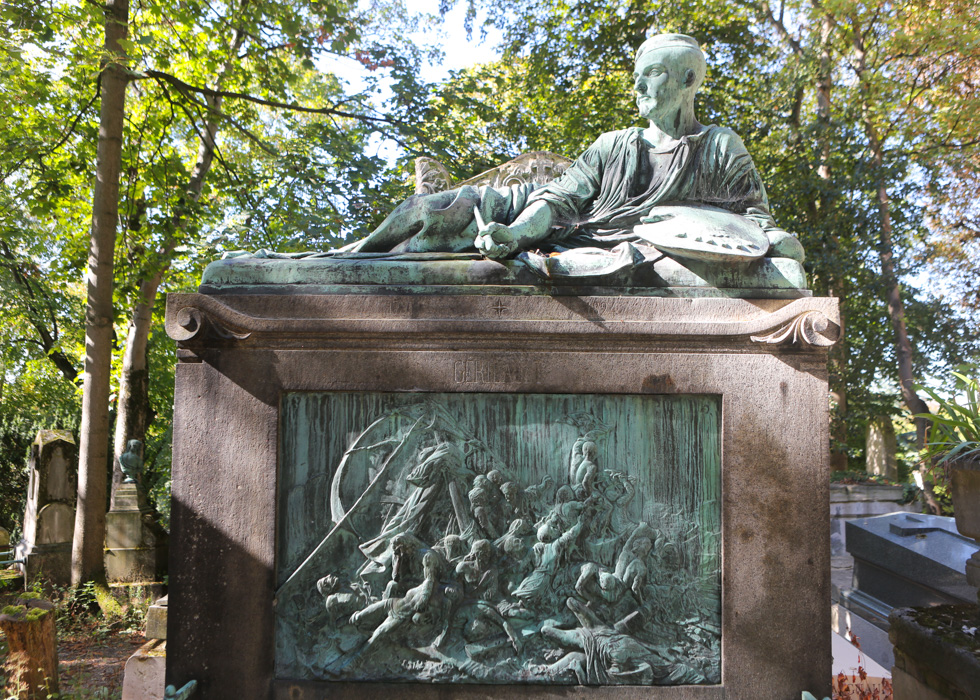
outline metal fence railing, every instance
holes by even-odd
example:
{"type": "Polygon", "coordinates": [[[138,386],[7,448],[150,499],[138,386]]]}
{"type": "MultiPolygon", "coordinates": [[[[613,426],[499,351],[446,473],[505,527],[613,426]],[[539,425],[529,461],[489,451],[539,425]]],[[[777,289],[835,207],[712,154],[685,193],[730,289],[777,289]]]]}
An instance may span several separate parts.
{"type": "Polygon", "coordinates": [[[17,559],[14,548],[9,545],[0,545],[0,582],[20,578],[23,574],[22,570],[18,567],[11,566],[17,564],[24,564],[23,560],[17,559]]]}

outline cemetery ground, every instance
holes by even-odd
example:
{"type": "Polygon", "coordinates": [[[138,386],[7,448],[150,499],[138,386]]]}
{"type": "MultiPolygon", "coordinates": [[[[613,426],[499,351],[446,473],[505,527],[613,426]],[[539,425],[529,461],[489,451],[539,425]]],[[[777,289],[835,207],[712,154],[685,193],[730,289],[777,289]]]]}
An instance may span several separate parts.
{"type": "MultiPolygon", "coordinates": [[[[75,593],[63,588],[41,592],[57,606],[57,649],[59,661],[60,694],[53,696],[52,700],[108,700],[121,697],[124,667],[127,659],[145,642],[143,631],[147,602],[137,601],[123,604],[116,601],[105,603],[106,611],[99,607],[94,591],[91,587],[83,587],[80,592],[75,593]]],[[[5,636],[0,631],[0,688],[6,683],[3,667],[7,659],[8,650],[5,636]]],[[[0,592],[0,609],[12,603],[22,590],[8,587],[0,592]]]]}

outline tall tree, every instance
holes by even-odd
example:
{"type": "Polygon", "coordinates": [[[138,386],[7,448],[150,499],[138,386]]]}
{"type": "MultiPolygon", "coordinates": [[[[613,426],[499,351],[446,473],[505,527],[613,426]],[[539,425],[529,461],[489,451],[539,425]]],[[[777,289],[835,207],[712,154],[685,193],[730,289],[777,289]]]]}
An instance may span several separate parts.
{"type": "Polygon", "coordinates": [[[86,309],[85,361],[83,375],[83,393],[79,448],[78,499],[72,551],[71,583],[76,586],[87,581],[105,581],[104,557],[107,469],[109,434],[109,397],[113,326],[113,266],[118,213],[119,190],[126,88],[128,81],[124,43],[128,32],[129,11],[128,0],[107,0],[105,7],[105,45],[106,61],[101,78],[101,101],[98,149],[93,196],[91,235],[87,278],[88,298],[86,309]]]}
{"type": "MultiPolygon", "coordinates": [[[[153,326],[157,295],[173,264],[200,242],[194,238],[212,215],[229,213],[200,200],[207,190],[235,192],[224,199],[251,224],[241,233],[254,239],[263,226],[280,225],[285,211],[296,229],[312,235],[325,226],[297,216],[312,188],[349,198],[369,183],[378,164],[363,153],[364,140],[371,132],[397,125],[404,133],[407,123],[397,108],[404,100],[396,99],[387,114],[376,114],[362,95],[346,95],[334,76],[316,71],[312,59],[327,53],[341,54],[355,47],[354,58],[368,69],[388,68],[404,82],[399,94],[408,95],[415,83],[411,78],[415,59],[408,50],[399,52],[377,37],[364,41],[372,28],[366,17],[354,17],[353,5],[345,0],[309,3],[304,0],[275,4],[245,0],[219,8],[203,3],[197,12],[188,7],[176,15],[162,6],[146,6],[133,22],[134,42],[149,47],[138,60],[140,114],[132,121],[126,201],[128,225],[127,262],[134,273],[124,286],[129,322],[120,372],[114,449],[117,460],[129,439],[144,439],[152,411],[148,395],[147,343],[153,326]],[[189,169],[182,164],[180,152],[190,150],[190,142],[174,137],[175,123],[183,124],[194,138],[197,157],[189,169]],[[183,40],[181,52],[163,49],[180,37],[199,36],[203,27],[207,41],[183,40]],[[148,146],[170,163],[163,169],[141,150],[148,146]],[[271,177],[281,192],[263,191],[263,179],[271,177]],[[263,207],[271,201],[280,207],[271,217],[263,207]],[[317,147],[303,146],[299,135],[305,133],[317,147]],[[316,170],[335,171],[317,182],[316,170]],[[217,184],[211,174],[214,163],[218,165],[217,184]],[[261,170],[264,163],[281,170],[261,170]],[[298,199],[286,205],[288,194],[298,199]],[[219,130],[227,135],[221,145],[219,130]]],[[[326,208],[314,214],[334,225],[326,237],[335,244],[356,216],[342,210],[329,196],[321,199],[326,208]]],[[[401,4],[374,3],[374,10],[387,8],[387,21],[401,4]]],[[[402,10],[396,21],[410,22],[402,10]]],[[[114,483],[123,476],[116,465],[114,483]]]]}

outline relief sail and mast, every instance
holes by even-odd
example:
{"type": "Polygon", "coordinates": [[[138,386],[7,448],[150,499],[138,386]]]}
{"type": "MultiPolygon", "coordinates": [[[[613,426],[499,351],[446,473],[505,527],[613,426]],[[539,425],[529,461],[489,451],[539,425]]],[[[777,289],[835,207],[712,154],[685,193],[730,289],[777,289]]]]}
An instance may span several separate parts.
{"type": "Polygon", "coordinates": [[[291,393],[282,398],[276,621],[276,676],[284,679],[509,683],[666,685],[720,683],[720,409],[718,396],[686,396],[497,394],[291,393]]]}

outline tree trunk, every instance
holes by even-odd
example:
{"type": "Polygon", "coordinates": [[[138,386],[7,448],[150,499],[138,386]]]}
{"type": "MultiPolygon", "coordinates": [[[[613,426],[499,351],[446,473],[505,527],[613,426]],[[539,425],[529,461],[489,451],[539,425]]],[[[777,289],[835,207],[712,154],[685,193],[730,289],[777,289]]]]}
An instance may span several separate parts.
{"type": "Polygon", "coordinates": [[[0,615],[0,628],[6,636],[9,653],[5,666],[6,677],[5,696],[25,700],[45,700],[59,692],[58,665],[54,605],[50,602],[34,598],[16,600],[17,609],[7,608],[5,614],[0,615]]]}
{"type": "MultiPolygon", "coordinates": [[[[160,263],[153,275],[141,281],[136,302],[133,306],[121,371],[114,441],[112,488],[113,498],[116,488],[123,478],[118,457],[125,451],[128,440],[137,439],[144,443],[151,413],[149,405],[149,372],[146,353],[154,306],[159,287],[171,262],[171,257],[178,244],[177,238],[171,238],[157,254],[160,263]]],[[[207,98],[211,113],[202,133],[197,159],[185,192],[185,202],[195,203],[199,200],[205,180],[213,161],[215,149],[215,139],[219,126],[215,116],[220,109],[222,97],[216,96],[207,98]]],[[[175,231],[183,231],[187,224],[186,214],[177,211],[172,222],[175,231]]],[[[235,30],[232,40],[231,56],[235,55],[244,38],[243,32],[235,30]]],[[[231,67],[230,61],[220,69],[216,82],[216,89],[220,89],[224,76],[231,67]]]]}
{"type": "Polygon", "coordinates": [[[77,508],[72,553],[72,584],[76,586],[86,581],[105,581],[103,552],[105,539],[106,487],[108,464],[109,398],[113,323],[113,268],[115,237],[118,219],[118,198],[127,75],[120,62],[127,58],[119,42],[126,38],[128,26],[128,0],[106,0],[105,49],[110,58],[101,76],[101,108],[87,282],[88,293],[86,312],[86,352],[84,364],[82,414],[80,431],[77,508]]]}
{"type": "MultiPolygon", "coordinates": [[[[890,202],[884,175],[884,139],[871,119],[870,98],[865,75],[867,57],[862,34],[855,25],[852,37],[855,54],[855,67],[862,99],[863,125],[872,159],[873,172],[875,177],[877,206],[879,215],[879,259],[889,317],[893,328],[900,389],[904,402],[912,415],[930,413],[928,406],[914,390],[913,349],[907,331],[901,288],[895,269],[890,202]]],[[[941,509],[927,474],[923,468],[916,479],[928,508],[936,515],[941,515],[941,509]]],[[[914,417],[917,447],[921,450],[925,447],[927,429],[930,422],[927,418],[914,417]]]]}
{"type": "MultiPolygon", "coordinates": [[[[839,256],[839,238],[834,231],[834,222],[830,220],[833,204],[830,190],[831,172],[830,157],[832,152],[831,133],[831,102],[833,83],[831,52],[831,42],[835,25],[833,19],[824,13],[820,34],[820,53],[815,87],[816,93],[819,158],[817,174],[824,185],[817,202],[817,219],[822,226],[831,228],[830,239],[837,245],[836,251],[839,256]]],[[[834,414],[831,424],[831,471],[846,470],[848,466],[847,449],[847,378],[848,350],[846,334],[846,306],[847,302],[846,275],[838,276],[832,268],[828,280],[828,291],[839,300],[841,321],[840,326],[840,338],[830,352],[830,392],[835,404],[834,414]]]]}
{"type": "MultiPolygon", "coordinates": [[[[901,392],[907,407],[913,416],[930,413],[928,406],[914,390],[915,381],[912,363],[913,353],[905,322],[904,304],[902,299],[901,290],[894,267],[890,210],[890,201],[883,181],[879,179],[877,193],[880,225],[879,255],[885,287],[887,305],[895,336],[895,344],[901,392]]],[[[942,510],[932,486],[931,478],[924,467],[919,469],[919,475],[916,481],[921,490],[926,507],[935,515],[942,515],[942,510]]],[[[930,422],[928,418],[915,417],[916,443],[919,450],[924,449],[927,429],[930,422]]],[[[875,167],[881,166],[881,143],[871,137],[875,167]]]]}
{"type": "MultiPolygon", "coordinates": [[[[879,179],[877,190],[878,207],[880,218],[879,256],[885,287],[887,306],[895,337],[895,346],[901,393],[909,410],[913,415],[930,413],[927,404],[914,392],[913,349],[907,331],[901,288],[895,271],[890,210],[890,200],[884,183],[879,179]]],[[[922,449],[925,445],[925,433],[930,421],[926,418],[915,418],[917,448],[922,449]]],[[[880,166],[880,144],[873,146],[876,166],[880,166]]]]}

